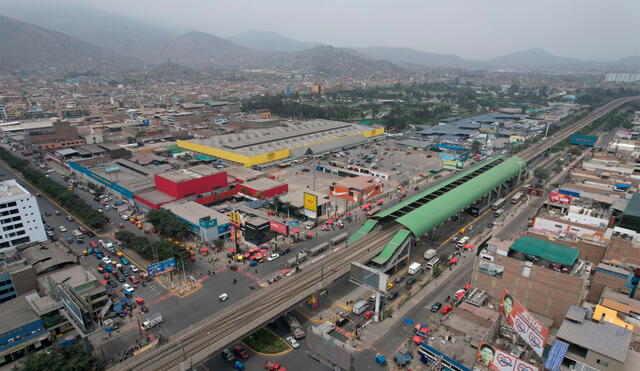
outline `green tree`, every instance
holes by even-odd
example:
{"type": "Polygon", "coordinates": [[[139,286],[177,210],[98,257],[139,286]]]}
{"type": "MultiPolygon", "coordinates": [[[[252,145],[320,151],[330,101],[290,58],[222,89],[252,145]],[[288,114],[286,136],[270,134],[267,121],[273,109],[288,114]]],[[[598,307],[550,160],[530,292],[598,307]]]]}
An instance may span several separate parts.
{"type": "Polygon", "coordinates": [[[549,176],[550,174],[549,170],[545,168],[539,167],[534,170],[534,176],[538,181],[540,183],[544,182],[549,176]]]}
{"type": "Polygon", "coordinates": [[[432,271],[433,273],[434,278],[436,278],[441,275],[442,271],[442,269],[438,266],[434,266],[432,271]]]}
{"type": "Polygon", "coordinates": [[[190,234],[189,224],[179,218],[169,210],[162,209],[160,210],[152,210],[147,215],[147,219],[162,236],[178,239],[186,237],[190,234]]]}
{"type": "Polygon", "coordinates": [[[101,370],[102,368],[93,357],[84,353],[80,345],[76,345],[62,348],[56,345],[49,348],[36,352],[29,353],[14,369],[18,371],[73,371],[96,370],[101,370]]]}
{"type": "Polygon", "coordinates": [[[473,154],[475,154],[479,153],[482,147],[482,143],[481,142],[477,140],[473,140],[473,141],[471,144],[471,150],[473,154]]]}

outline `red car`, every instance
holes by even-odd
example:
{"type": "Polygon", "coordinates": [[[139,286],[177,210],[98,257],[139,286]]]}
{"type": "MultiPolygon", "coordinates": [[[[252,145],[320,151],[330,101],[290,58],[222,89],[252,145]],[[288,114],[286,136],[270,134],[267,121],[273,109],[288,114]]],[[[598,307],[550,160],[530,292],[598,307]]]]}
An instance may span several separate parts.
{"type": "Polygon", "coordinates": [[[81,233],[85,235],[89,233],[88,232],[85,228],[81,227],[78,228],[78,229],[81,233]]]}
{"type": "Polygon", "coordinates": [[[98,243],[95,241],[90,241],[89,243],[89,247],[93,248],[97,248],[98,247],[98,243]]]}
{"type": "Polygon", "coordinates": [[[286,371],[286,368],[282,366],[278,363],[272,360],[266,360],[264,364],[264,368],[267,370],[272,371],[286,371]]]}
{"type": "Polygon", "coordinates": [[[448,314],[451,310],[452,312],[453,306],[449,305],[448,305],[446,306],[444,306],[441,311],[442,314],[448,314]]]}
{"type": "Polygon", "coordinates": [[[240,345],[237,345],[232,348],[232,349],[234,353],[238,356],[243,359],[248,359],[249,357],[249,353],[244,347],[240,345]]]}
{"type": "Polygon", "coordinates": [[[131,283],[136,284],[140,283],[140,280],[139,280],[135,277],[132,275],[131,276],[130,274],[129,279],[131,282],[131,283]]]}

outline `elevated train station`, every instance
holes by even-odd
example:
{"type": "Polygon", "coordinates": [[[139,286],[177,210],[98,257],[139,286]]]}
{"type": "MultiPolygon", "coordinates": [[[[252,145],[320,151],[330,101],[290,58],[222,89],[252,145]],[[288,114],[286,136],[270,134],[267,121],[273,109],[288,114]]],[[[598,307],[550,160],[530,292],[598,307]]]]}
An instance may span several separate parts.
{"type": "Polygon", "coordinates": [[[433,238],[438,229],[452,219],[456,219],[466,212],[476,215],[489,208],[492,203],[510,192],[525,178],[526,161],[518,157],[505,158],[504,156],[498,156],[484,161],[408,199],[373,216],[350,238],[349,243],[355,242],[372,231],[383,229],[395,224],[400,224],[403,228],[398,231],[369,264],[385,272],[394,270],[400,262],[408,263],[410,249],[414,242],[424,238],[433,238]]]}

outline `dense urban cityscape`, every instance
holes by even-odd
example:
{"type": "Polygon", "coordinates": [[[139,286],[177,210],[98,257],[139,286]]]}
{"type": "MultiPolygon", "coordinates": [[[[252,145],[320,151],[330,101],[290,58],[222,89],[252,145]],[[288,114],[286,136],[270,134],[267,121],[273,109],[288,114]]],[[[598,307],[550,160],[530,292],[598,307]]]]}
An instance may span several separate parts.
{"type": "MultiPolygon", "coordinates": [[[[0,370],[34,370],[456,370],[542,371],[543,370],[640,370],[640,53],[595,61],[560,56],[535,48],[491,58],[432,53],[409,47],[344,47],[297,40],[269,31],[246,31],[224,38],[213,35],[196,17],[177,27],[90,1],[56,3],[11,0],[0,11],[0,292],[0,370]]],[[[398,20],[412,12],[410,5],[399,5],[398,20]]],[[[640,15],[640,5],[628,2],[629,11],[640,15]]],[[[350,32],[359,26],[337,24],[336,28],[350,32]]]]}

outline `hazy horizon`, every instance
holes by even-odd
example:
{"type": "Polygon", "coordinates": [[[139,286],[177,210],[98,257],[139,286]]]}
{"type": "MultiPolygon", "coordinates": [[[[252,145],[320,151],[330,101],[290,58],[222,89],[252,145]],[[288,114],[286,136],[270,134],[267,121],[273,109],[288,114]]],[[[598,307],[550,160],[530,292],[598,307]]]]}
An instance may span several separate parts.
{"type": "Polygon", "coordinates": [[[619,0],[608,2],[596,0],[580,0],[523,2],[504,0],[454,0],[450,1],[412,0],[401,0],[394,2],[375,0],[351,0],[346,5],[336,0],[326,0],[319,4],[311,4],[290,0],[273,0],[268,2],[253,0],[238,0],[234,2],[199,0],[168,1],[164,0],[111,0],[107,2],[96,0],[73,0],[93,7],[175,29],[202,31],[222,37],[228,37],[250,30],[271,31],[296,40],[316,42],[341,47],[363,47],[372,46],[407,47],[433,53],[452,54],[471,59],[486,59],[528,49],[540,48],[556,55],[600,62],[607,62],[633,55],[640,55],[640,0],[619,0]]]}

